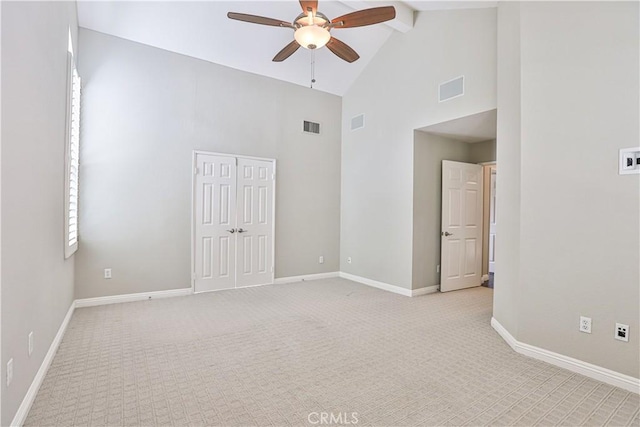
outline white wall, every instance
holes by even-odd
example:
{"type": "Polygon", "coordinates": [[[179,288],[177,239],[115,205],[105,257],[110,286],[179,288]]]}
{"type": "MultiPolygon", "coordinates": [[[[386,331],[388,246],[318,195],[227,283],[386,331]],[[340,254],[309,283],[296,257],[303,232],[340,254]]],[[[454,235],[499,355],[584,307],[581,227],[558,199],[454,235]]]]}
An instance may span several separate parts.
{"type": "Polygon", "coordinates": [[[1,195],[2,213],[1,232],[2,332],[1,357],[2,417],[0,424],[5,426],[10,424],[73,300],[74,259],[64,260],[64,170],[68,31],[70,26],[75,41],[77,33],[76,6],[71,2],[2,2],[2,184],[1,195]],[[6,386],[6,363],[11,357],[14,362],[14,377],[10,387],[6,386]],[[34,334],[34,353],[28,357],[28,335],[32,330],[34,334]]]}
{"type": "Polygon", "coordinates": [[[412,270],[414,129],[496,108],[496,9],[477,9],[422,12],[416,15],[415,28],[406,34],[394,33],[343,98],[342,168],[341,271],[410,289],[412,285],[412,270]],[[464,74],[466,81],[465,96],[439,104],[437,98],[438,84],[464,74]],[[351,117],[361,113],[366,113],[366,128],[351,132],[350,127],[351,117]],[[346,262],[347,257],[352,257],[352,265],[346,262]]]}
{"type": "MultiPolygon", "coordinates": [[[[635,2],[535,3],[520,4],[520,14],[512,5],[513,13],[499,14],[502,28],[514,26],[520,20],[520,53],[515,49],[500,50],[499,71],[514,61],[521,60],[521,125],[519,150],[504,150],[501,137],[514,133],[513,122],[500,115],[503,107],[501,95],[509,90],[517,77],[512,73],[499,75],[498,162],[501,171],[498,176],[499,226],[494,316],[520,341],[579,359],[635,377],[639,377],[639,327],[640,273],[637,266],[640,255],[640,176],[619,176],[616,168],[619,148],[637,146],[639,141],[640,45],[639,4],[635,2]],[[518,218],[516,205],[507,211],[501,199],[507,184],[519,181],[521,207],[518,218]],[[504,231],[505,220],[519,221],[519,251],[507,252],[509,235],[504,231]],[[630,324],[629,343],[614,340],[615,322],[630,324]],[[579,333],[578,326],[580,314],[593,318],[592,334],[579,333]],[[502,270],[506,264],[514,274],[504,278],[502,270]],[[520,168],[512,167],[520,161],[520,168]]],[[[499,32],[501,43],[516,43],[511,38],[518,33],[499,32]]]]}
{"type": "Polygon", "coordinates": [[[336,96],[240,71],[99,33],[83,29],[80,33],[81,51],[80,71],[83,78],[83,124],[81,149],[80,242],[76,265],[76,297],[80,298],[190,287],[191,158],[194,149],[277,159],[276,230],[275,275],[279,277],[334,271],[338,271],[340,197],[340,141],[341,99],[336,96]],[[304,119],[322,123],[321,136],[301,134],[304,119]],[[103,280],[103,268],[112,268],[113,279],[103,280]],[[324,255],[325,264],[318,264],[319,255],[324,255]]]}

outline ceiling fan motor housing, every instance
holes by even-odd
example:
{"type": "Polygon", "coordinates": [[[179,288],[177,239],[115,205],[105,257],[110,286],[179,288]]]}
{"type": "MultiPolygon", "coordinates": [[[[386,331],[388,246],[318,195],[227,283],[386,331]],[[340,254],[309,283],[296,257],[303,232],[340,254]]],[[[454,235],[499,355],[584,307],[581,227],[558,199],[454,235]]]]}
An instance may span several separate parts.
{"type": "Polygon", "coordinates": [[[303,47],[311,50],[322,47],[328,42],[331,37],[329,33],[329,29],[326,25],[329,21],[327,17],[318,11],[315,15],[310,12],[307,14],[300,14],[294,21],[294,25],[296,28],[294,35],[295,40],[303,47]]]}

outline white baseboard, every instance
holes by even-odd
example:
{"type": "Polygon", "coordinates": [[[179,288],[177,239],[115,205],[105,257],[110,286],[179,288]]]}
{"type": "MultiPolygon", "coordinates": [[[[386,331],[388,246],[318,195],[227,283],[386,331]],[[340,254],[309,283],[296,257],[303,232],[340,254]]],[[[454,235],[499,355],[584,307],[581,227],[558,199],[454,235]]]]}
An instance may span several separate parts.
{"type": "Polygon", "coordinates": [[[412,290],[362,277],[342,272],[330,272],[328,273],[323,273],[279,278],[275,279],[274,284],[282,284],[291,283],[309,280],[313,280],[339,277],[391,292],[398,294],[411,297],[429,294],[438,291],[439,287],[438,285],[412,290]]]}
{"type": "Polygon", "coordinates": [[[139,301],[152,299],[173,297],[191,295],[193,290],[190,288],[185,288],[183,289],[179,289],[129,294],[100,297],[80,299],[75,300],[75,308],[87,307],[119,303],[139,301]]]}
{"type": "Polygon", "coordinates": [[[640,379],[636,378],[573,358],[531,345],[517,341],[495,318],[491,318],[491,325],[513,350],[524,355],[568,370],[611,385],[622,388],[633,393],[640,393],[640,379]]]}
{"type": "Polygon", "coordinates": [[[339,277],[339,272],[328,272],[326,273],[322,273],[303,275],[277,278],[274,280],[274,284],[283,284],[292,283],[310,280],[316,280],[321,279],[334,278],[339,277]]]}
{"type": "Polygon", "coordinates": [[[412,297],[429,294],[438,292],[439,288],[439,285],[433,285],[435,286],[430,286],[412,290],[411,293],[412,297]]]}
{"type": "Polygon", "coordinates": [[[411,290],[394,285],[389,284],[382,282],[359,276],[343,272],[339,272],[339,277],[356,282],[370,286],[387,291],[406,296],[411,296],[411,290]]]}
{"type": "Polygon", "coordinates": [[[60,344],[65,333],[75,308],[75,300],[71,304],[65,317],[62,322],[56,335],[53,340],[47,353],[29,388],[12,421],[10,426],[22,426],[26,419],[32,405],[60,344]]]}

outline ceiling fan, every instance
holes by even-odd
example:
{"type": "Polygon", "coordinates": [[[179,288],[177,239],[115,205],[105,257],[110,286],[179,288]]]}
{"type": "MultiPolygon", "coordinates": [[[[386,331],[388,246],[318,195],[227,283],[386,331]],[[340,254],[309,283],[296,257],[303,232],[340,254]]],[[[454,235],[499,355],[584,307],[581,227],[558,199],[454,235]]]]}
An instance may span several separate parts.
{"type": "Polygon", "coordinates": [[[310,50],[318,49],[326,45],[329,50],[342,59],[350,63],[359,59],[359,55],[345,43],[330,35],[330,29],[350,28],[371,25],[394,19],[396,15],[395,8],[390,6],[372,8],[353,12],[331,20],[317,10],[318,1],[300,1],[303,12],[297,16],[292,23],[270,18],[247,14],[231,12],[227,14],[228,18],[245,22],[294,29],[294,40],[286,46],[273,58],[273,62],[282,62],[298,50],[300,46],[310,50]]]}

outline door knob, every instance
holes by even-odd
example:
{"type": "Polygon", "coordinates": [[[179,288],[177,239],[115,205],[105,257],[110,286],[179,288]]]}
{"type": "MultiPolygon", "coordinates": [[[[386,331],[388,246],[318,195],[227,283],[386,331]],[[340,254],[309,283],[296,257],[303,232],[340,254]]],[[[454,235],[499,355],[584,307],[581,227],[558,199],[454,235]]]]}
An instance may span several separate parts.
{"type": "Polygon", "coordinates": [[[238,234],[239,233],[243,233],[248,231],[249,230],[245,230],[241,228],[237,229],[238,234]]]}
{"type": "Polygon", "coordinates": [[[449,236],[453,236],[453,233],[449,233],[448,231],[444,232],[443,231],[442,235],[447,237],[449,236]]]}
{"type": "Polygon", "coordinates": [[[225,230],[233,234],[233,232],[234,234],[236,230],[235,229],[231,229],[229,230],[225,230]]]}

